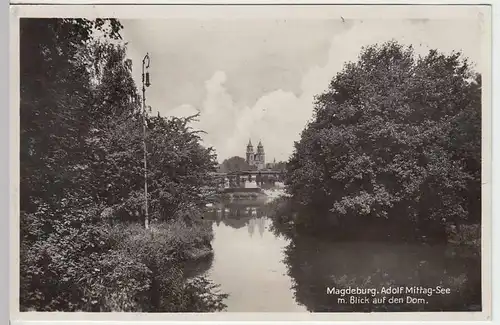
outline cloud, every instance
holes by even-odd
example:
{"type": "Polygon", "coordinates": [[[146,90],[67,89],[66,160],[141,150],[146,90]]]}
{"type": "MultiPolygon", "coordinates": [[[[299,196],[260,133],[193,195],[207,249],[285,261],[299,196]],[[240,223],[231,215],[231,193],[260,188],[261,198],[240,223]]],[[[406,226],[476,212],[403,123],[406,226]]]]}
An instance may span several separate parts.
{"type": "Polygon", "coordinates": [[[313,64],[326,61],[327,50],[332,33],[339,32],[340,21],[328,19],[303,19],[281,20],[255,17],[255,19],[142,19],[122,20],[124,40],[128,42],[128,55],[134,62],[134,79],[141,85],[141,62],[147,51],[151,59],[150,69],[152,86],[147,89],[148,103],[163,114],[182,104],[188,104],[201,107],[206,96],[205,82],[211,78],[217,70],[224,71],[227,79],[226,87],[236,105],[241,107],[254,104],[258,98],[271,91],[282,89],[299,93],[300,81],[303,74],[313,64]]]}
{"type": "MultiPolygon", "coordinates": [[[[199,121],[194,123],[194,127],[208,132],[203,137],[204,145],[213,146],[216,150],[220,161],[229,157],[236,155],[244,157],[247,143],[250,137],[256,145],[259,140],[264,144],[267,154],[267,160],[286,160],[293,149],[293,141],[298,139],[298,135],[304,126],[305,121],[310,117],[311,112],[303,107],[312,106],[302,101],[307,97],[297,97],[291,92],[280,90],[271,92],[263,96],[251,107],[237,108],[225,86],[226,78],[224,72],[218,71],[205,83],[207,96],[199,110],[201,114],[199,121]]],[[[195,107],[188,105],[183,105],[176,108],[171,114],[185,116],[197,111],[195,107]]]]}
{"type": "MultiPolygon", "coordinates": [[[[407,45],[413,45],[417,53],[426,54],[431,47],[444,52],[459,50],[477,62],[480,54],[479,49],[480,26],[477,21],[428,21],[417,24],[411,21],[383,20],[347,22],[343,32],[335,34],[331,40],[326,64],[313,66],[302,76],[300,96],[293,92],[280,89],[265,94],[258,99],[253,106],[239,106],[227,90],[226,82],[230,82],[224,71],[217,71],[205,83],[206,96],[199,110],[201,112],[200,121],[195,126],[207,132],[203,139],[206,145],[213,146],[217,152],[219,161],[235,155],[244,157],[247,142],[250,137],[256,145],[259,140],[264,144],[267,161],[278,160],[287,160],[293,150],[294,141],[299,140],[301,132],[312,115],[314,96],[325,91],[330,81],[343,67],[347,61],[356,61],[362,46],[394,40],[407,45]]],[[[182,105],[174,111],[191,112],[196,110],[193,106],[182,105]]]]}

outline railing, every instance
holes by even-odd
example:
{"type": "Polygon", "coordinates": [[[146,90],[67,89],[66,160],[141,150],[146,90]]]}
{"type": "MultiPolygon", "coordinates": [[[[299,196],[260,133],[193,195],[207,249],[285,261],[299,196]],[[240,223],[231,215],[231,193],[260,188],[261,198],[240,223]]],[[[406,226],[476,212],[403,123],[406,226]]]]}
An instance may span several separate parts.
{"type": "Polygon", "coordinates": [[[250,188],[239,187],[235,188],[226,188],[222,191],[225,193],[260,193],[262,192],[261,188],[250,188]]]}

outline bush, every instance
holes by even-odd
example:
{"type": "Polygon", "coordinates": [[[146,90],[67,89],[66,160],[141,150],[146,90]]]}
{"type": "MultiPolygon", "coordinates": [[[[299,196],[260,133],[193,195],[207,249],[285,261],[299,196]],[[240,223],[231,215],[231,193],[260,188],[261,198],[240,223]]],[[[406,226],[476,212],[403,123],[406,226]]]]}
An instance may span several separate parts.
{"type": "Polygon", "coordinates": [[[447,227],[448,241],[451,243],[456,245],[473,247],[480,250],[481,240],[481,226],[478,224],[473,224],[469,225],[463,224],[457,225],[448,225],[447,227]]]}
{"type": "MultiPolygon", "coordinates": [[[[213,235],[205,224],[199,223],[195,226],[188,226],[181,220],[165,223],[151,225],[151,229],[147,230],[138,225],[132,225],[116,227],[112,233],[113,242],[116,243],[115,249],[119,251],[124,255],[134,259],[137,263],[145,265],[149,271],[148,276],[150,283],[147,302],[142,308],[146,307],[147,311],[160,312],[187,311],[191,312],[200,311],[215,311],[225,307],[222,302],[227,296],[212,291],[218,287],[204,277],[198,277],[187,282],[184,276],[183,263],[193,256],[189,254],[194,249],[205,248],[205,251],[211,252],[210,242],[213,235]]],[[[124,305],[131,300],[125,295],[119,305],[124,305]]]]}
{"type": "Polygon", "coordinates": [[[213,234],[209,224],[201,221],[194,222],[190,225],[180,218],[166,223],[155,223],[151,224],[150,230],[146,230],[141,224],[118,225],[113,228],[111,235],[112,242],[115,243],[117,249],[124,250],[130,250],[131,253],[140,256],[146,256],[154,253],[162,257],[161,259],[183,260],[187,259],[185,253],[195,247],[197,248],[204,247],[211,248],[210,244],[213,238],[213,234]]]}
{"type": "Polygon", "coordinates": [[[210,311],[223,306],[222,301],[226,296],[215,293],[209,294],[216,286],[202,277],[187,283],[183,273],[183,262],[189,259],[202,257],[211,254],[211,242],[213,235],[208,224],[192,221],[190,226],[182,219],[168,223],[152,224],[151,230],[145,230],[142,225],[136,224],[110,226],[97,220],[97,208],[84,211],[75,210],[57,213],[51,218],[47,218],[49,211],[41,204],[40,213],[23,214],[24,238],[21,249],[21,310],[54,311],[132,311],[137,312],[160,311],[194,311],[210,311]],[[35,238],[41,230],[49,227],[53,230],[42,240],[29,241],[28,238],[35,238]],[[199,298],[197,293],[204,293],[199,298]]]}
{"type": "Polygon", "coordinates": [[[147,306],[149,302],[149,292],[151,285],[151,270],[145,265],[132,256],[123,251],[112,251],[102,256],[98,263],[98,267],[84,277],[88,289],[84,290],[85,296],[83,301],[89,303],[99,309],[99,311],[112,312],[140,312],[147,311],[147,306]]]}
{"type": "Polygon", "coordinates": [[[86,276],[98,273],[101,255],[110,249],[107,227],[97,222],[97,207],[89,207],[82,209],[51,209],[40,203],[40,209],[34,213],[21,213],[23,228],[21,243],[21,260],[20,267],[21,295],[20,299],[21,311],[32,308],[42,311],[65,310],[71,311],[83,309],[88,310],[93,308],[87,304],[86,295],[90,289],[84,282],[86,276]],[[36,241],[31,239],[40,232],[44,232],[36,241]]]}

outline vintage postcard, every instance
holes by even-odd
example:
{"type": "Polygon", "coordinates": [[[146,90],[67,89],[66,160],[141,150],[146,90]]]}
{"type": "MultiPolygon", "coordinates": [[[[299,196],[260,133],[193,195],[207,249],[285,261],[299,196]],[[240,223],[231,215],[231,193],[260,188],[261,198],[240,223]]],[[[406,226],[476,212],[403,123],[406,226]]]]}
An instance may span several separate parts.
{"type": "Polygon", "coordinates": [[[11,295],[12,321],[156,320],[488,320],[491,314],[491,8],[486,5],[455,6],[325,5],[172,5],[114,6],[11,5],[11,68],[12,176],[12,222],[11,295]]]}

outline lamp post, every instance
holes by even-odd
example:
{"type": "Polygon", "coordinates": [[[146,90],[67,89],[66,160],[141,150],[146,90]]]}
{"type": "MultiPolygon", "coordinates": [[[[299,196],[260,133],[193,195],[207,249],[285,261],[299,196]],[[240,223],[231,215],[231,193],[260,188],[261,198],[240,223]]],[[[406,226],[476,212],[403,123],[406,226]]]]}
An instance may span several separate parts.
{"type": "Polygon", "coordinates": [[[146,135],[146,99],[145,95],[146,87],[150,87],[149,72],[144,70],[149,69],[150,61],[149,54],[147,53],[142,62],[142,82],[143,104],[143,136],[144,158],[144,184],[145,206],[145,228],[149,229],[148,203],[148,197],[147,174],[147,158],[146,135]]]}

